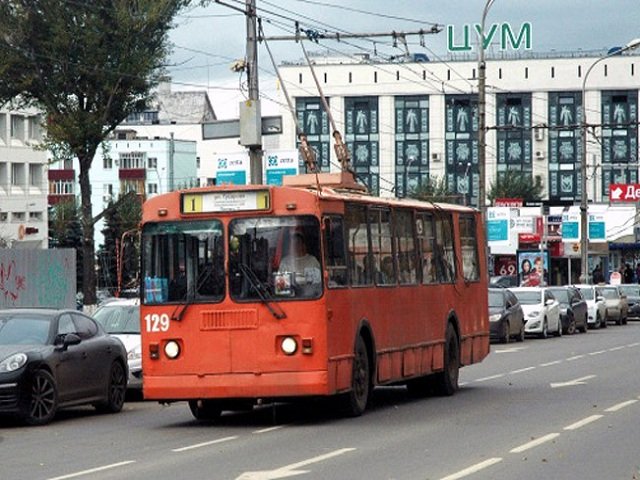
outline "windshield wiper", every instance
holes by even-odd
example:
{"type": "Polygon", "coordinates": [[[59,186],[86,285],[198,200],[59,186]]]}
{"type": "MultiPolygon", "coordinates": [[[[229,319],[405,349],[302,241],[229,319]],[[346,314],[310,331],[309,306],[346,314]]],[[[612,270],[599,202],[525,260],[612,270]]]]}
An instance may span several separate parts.
{"type": "Polygon", "coordinates": [[[279,320],[286,318],[286,314],[277,303],[272,305],[273,298],[268,290],[256,275],[252,269],[243,263],[239,262],[238,264],[240,269],[256,292],[258,296],[275,318],[279,320]],[[276,310],[273,305],[277,306],[276,310]]]}

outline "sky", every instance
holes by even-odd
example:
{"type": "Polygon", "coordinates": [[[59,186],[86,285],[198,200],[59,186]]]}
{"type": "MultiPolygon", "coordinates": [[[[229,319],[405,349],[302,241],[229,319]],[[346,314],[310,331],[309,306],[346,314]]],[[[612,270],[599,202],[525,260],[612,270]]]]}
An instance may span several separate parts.
{"type": "MultiPolygon", "coordinates": [[[[462,44],[463,25],[479,23],[486,0],[255,0],[266,37],[293,35],[296,20],[303,29],[332,33],[364,33],[405,32],[431,29],[435,24],[444,27],[440,33],[424,35],[424,46],[417,35],[409,38],[410,53],[425,53],[431,60],[448,59],[446,25],[453,25],[455,45],[462,44]]],[[[213,106],[219,119],[237,117],[238,104],[246,94],[246,75],[235,74],[229,69],[234,61],[246,57],[246,21],[244,15],[231,7],[244,10],[246,0],[212,0],[207,7],[193,6],[179,15],[170,36],[173,46],[168,69],[175,90],[208,89],[213,106]]],[[[640,36],[640,0],[495,0],[488,13],[485,31],[493,24],[509,23],[516,33],[524,22],[531,22],[533,52],[605,51],[614,46],[621,46],[640,36]]],[[[316,45],[304,44],[309,52],[323,52],[330,55],[351,55],[365,53],[384,59],[405,53],[401,45],[394,47],[391,38],[382,37],[363,41],[349,40],[344,41],[326,40],[316,45]]],[[[268,100],[273,96],[276,83],[274,68],[263,43],[258,51],[260,90],[264,95],[263,113],[272,114],[279,108],[268,100]]],[[[267,41],[277,63],[302,61],[303,55],[300,46],[293,41],[274,41],[267,41]]]]}

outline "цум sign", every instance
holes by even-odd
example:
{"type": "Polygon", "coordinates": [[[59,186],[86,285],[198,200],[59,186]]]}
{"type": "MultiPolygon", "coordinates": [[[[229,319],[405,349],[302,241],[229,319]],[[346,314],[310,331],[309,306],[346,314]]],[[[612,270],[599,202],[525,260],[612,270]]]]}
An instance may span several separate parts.
{"type": "MultiPolygon", "coordinates": [[[[527,50],[532,49],[532,24],[529,22],[524,22],[516,34],[509,23],[493,24],[489,26],[485,26],[485,32],[483,42],[483,49],[487,49],[492,43],[498,33],[500,40],[500,50],[507,50],[509,43],[514,51],[522,47],[527,50]]],[[[468,52],[473,50],[472,45],[481,34],[482,28],[480,24],[474,24],[475,34],[471,35],[472,26],[468,24],[462,26],[462,43],[455,44],[455,29],[453,25],[447,25],[447,43],[449,52],[468,52]]]]}

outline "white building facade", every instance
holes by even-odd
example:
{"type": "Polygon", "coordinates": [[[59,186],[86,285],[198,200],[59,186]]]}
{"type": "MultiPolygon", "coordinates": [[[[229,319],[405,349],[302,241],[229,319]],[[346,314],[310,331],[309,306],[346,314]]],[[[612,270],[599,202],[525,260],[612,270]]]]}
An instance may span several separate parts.
{"type": "Polygon", "coordinates": [[[30,109],[3,110],[0,113],[0,248],[48,248],[47,181],[47,156],[45,151],[34,149],[43,139],[42,118],[36,110],[30,109]]]}

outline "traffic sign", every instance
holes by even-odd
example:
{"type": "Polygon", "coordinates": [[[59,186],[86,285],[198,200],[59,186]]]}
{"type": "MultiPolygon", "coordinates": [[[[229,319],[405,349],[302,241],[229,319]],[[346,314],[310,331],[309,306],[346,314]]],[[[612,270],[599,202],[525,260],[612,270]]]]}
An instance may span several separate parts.
{"type": "Polygon", "coordinates": [[[633,184],[611,184],[609,187],[609,197],[611,202],[636,202],[640,201],[640,184],[635,183],[633,184]]]}

